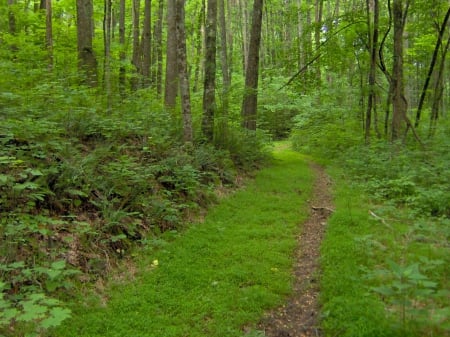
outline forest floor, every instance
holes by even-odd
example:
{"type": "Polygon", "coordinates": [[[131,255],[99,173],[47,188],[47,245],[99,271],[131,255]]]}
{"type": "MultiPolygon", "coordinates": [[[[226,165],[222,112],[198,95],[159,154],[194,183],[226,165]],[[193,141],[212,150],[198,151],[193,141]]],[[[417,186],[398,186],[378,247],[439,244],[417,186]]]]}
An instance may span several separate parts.
{"type": "Polygon", "coordinates": [[[330,189],[331,181],[321,166],[311,162],[310,167],[317,177],[314,184],[312,197],[309,201],[310,215],[307,220],[303,223],[301,232],[298,238],[298,245],[294,269],[295,278],[292,295],[287,300],[285,304],[267,313],[265,317],[259,324],[259,328],[268,337],[299,337],[322,336],[319,326],[320,313],[318,300],[319,292],[319,265],[320,247],[326,226],[326,221],[333,211],[332,195],[330,189]]]}

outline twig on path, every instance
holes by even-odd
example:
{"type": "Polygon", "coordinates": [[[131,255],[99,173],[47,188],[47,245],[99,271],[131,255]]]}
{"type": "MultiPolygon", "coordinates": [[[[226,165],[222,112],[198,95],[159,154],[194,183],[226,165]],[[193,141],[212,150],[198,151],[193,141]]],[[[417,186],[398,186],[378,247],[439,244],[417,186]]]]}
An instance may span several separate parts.
{"type": "Polygon", "coordinates": [[[311,209],[316,210],[325,210],[329,212],[329,213],[333,213],[334,211],[335,210],[327,207],[311,206],[311,209]]]}

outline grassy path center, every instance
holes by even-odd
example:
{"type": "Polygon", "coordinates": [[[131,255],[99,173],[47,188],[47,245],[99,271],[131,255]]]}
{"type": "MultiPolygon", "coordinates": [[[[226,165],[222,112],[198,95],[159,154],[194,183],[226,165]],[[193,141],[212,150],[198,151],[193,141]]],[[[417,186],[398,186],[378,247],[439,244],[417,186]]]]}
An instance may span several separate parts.
{"type": "Polygon", "coordinates": [[[107,290],[108,297],[107,306],[93,305],[93,299],[86,298],[73,308],[73,318],[65,322],[53,336],[73,336],[144,337],[199,336],[230,337],[243,335],[242,326],[258,322],[265,310],[281,304],[292,289],[292,269],[297,235],[307,215],[306,202],[311,194],[313,176],[305,159],[299,154],[281,147],[275,151],[273,164],[258,173],[255,179],[242,189],[228,196],[210,210],[204,222],[192,226],[173,240],[156,239],[153,245],[139,257],[140,271],[132,283],[113,283],[107,290]]]}

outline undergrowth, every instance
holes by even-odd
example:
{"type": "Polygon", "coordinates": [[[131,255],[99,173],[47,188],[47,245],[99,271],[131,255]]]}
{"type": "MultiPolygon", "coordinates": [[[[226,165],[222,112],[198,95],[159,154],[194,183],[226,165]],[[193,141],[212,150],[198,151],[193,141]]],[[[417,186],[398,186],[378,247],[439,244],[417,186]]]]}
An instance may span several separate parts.
{"type": "Polygon", "coordinates": [[[412,142],[407,144],[390,143],[385,140],[372,140],[371,144],[364,145],[353,123],[345,122],[345,113],[341,119],[326,113],[327,105],[320,110],[312,104],[309,110],[296,118],[297,123],[292,133],[293,145],[298,150],[315,155],[317,159],[326,162],[337,186],[335,193],[336,211],[330,220],[322,249],[322,263],[321,300],[323,307],[322,326],[328,336],[448,336],[450,331],[450,308],[448,303],[449,289],[448,279],[450,222],[450,158],[448,150],[448,125],[442,124],[434,138],[426,140],[423,148],[412,142]]]}
{"type": "Polygon", "coordinates": [[[49,331],[51,336],[91,336],[163,336],[167,337],[184,336],[209,336],[222,337],[243,336],[243,327],[258,320],[266,309],[280,304],[290,292],[292,279],[291,270],[298,226],[307,213],[305,209],[306,201],[311,192],[312,176],[306,163],[301,156],[290,151],[284,151],[276,156],[272,165],[257,173],[256,177],[241,189],[229,195],[211,208],[203,222],[194,223],[182,234],[178,231],[169,231],[160,236],[148,237],[144,250],[136,251],[135,260],[138,272],[133,278],[133,282],[124,282],[122,278],[114,278],[99,299],[90,292],[83,293],[73,304],[74,316],[54,331],[49,331]]]}
{"type": "Polygon", "coordinates": [[[0,329],[3,336],[32,336],[59,324],[71,314],[64,304],[73,294],[73,286],[105,277],[118,260],[130,256],[134,246],[162,233],[182,229],[186,221],[196,216],[216,201],[215,189],[222,186],[234,186],[238,175],[253,171],[267,161],[268,156],[264,139],[258,135],[250,135],[232,127],[228,130],[230,141],[218,147],[200,141],[189,144],[182,143],[178,117],[164,110],[154,97],[143,91],[121,102],[111,111],[105,112],[91,89],[66,87],[53,82],[51,97],[43,92],[5,93],[1,96],[0,105],[9,106],[1,113],[0,148],[0,329]]]}

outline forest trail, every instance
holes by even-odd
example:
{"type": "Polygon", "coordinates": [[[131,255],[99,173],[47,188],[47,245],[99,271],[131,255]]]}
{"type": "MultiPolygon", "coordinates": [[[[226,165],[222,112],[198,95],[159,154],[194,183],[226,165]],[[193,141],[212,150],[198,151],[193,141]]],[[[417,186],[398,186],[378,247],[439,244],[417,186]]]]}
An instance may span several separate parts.
{"type": "Polygon", "coordinates": [[[319,267],[320,247],[325,231],[327,218],[333,213],[333,200],[330,189],[331,181],[322,167],[312,162],[309,166],[316,176],[316,180],[314,184],[312,198],[309,202],[310,216],[303,224],[301,233],[298,237],[298,245],[294,270],[295,278],[293,292],[284,305],[269,312],[259,324],[259,328],[268,337],[299,337],[322,336],[318,323],[320,313],[318,301],[319,291],[319,267]]]}
{"type": "Polygon", "coordinates": [[[317,268],[320,242],[324,231],[324,224],[331,208],[331,197],[328,191],[329,181],[322,169],[282,143],[275,148],[273,164],[261,170],[242,188],[221,199],[219,204],[211,208],[202,223],[192,225],[183,233],[175,233],[173,239],[155,238],[156,247],[143,252],[137,258],[139,272],[130,280],[114,281],[104,289],[102,304],[88,296],[73,305],[74,316],[56,330],[52,337],[121,337],[125,336],[148,337],[178,337],[182,336],[201,337],[238,337],[263,333],[267,336],[316,336],[320,333],[315,323],[318,315],[317,302],[317,268]],[[283,303],[288,296],[292,296],[284,306],[268,313],[269,308],[275,308],[283,303]],[[292,272],[297,280],[292,292],[292,272]]]}

